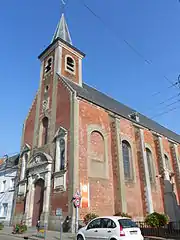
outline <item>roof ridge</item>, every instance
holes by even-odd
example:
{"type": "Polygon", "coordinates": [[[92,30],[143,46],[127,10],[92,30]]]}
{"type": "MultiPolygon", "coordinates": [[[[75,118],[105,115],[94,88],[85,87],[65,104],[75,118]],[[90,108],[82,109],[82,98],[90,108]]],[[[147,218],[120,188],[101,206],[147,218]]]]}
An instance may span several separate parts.
{"type": "Polygon", "coordinates": [[[176,142],[180,143],[180,135],[172,130],[171,130],[157,122],[153,120],[136,110],[131,108],[123,103],[122,103],[117,100],[98,90],[93,87],[92,87],[85,83],[83,83],[83,87],[81,87],[66,78],[64,79],[74,88],[77,93],[77,95],[97,105],[129,120],[136,123],[136,122],[135,120],[131,119],[129,115],[135,112],[139,113],[139,122],[137,122],[137,124],[160,134],[176,142]]]}

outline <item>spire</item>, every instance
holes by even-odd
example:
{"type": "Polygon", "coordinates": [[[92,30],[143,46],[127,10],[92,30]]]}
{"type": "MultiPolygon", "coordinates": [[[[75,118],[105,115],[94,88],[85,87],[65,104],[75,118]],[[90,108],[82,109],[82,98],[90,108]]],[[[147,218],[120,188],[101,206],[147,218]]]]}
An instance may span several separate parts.
{"type": "Polygon", "coordinates": [[[60,38],[67,42],[68,43],[72,45],[72,42],[70,34],[68,28],[64,15],[64,13],[63,13],[59,22],[56,29],[55,33],[51,42],[52,43],[58,38],[60,38]]]}

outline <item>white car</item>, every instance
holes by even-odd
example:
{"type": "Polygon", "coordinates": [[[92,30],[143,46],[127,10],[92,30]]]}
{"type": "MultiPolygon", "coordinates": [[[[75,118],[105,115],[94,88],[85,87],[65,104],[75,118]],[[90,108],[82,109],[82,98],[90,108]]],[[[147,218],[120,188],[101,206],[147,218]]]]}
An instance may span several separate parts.
{"type": "Polygon", "coordinates": [[[77,240],[128,240],[142,240],[144,239],[141,233],[141,229],[137,226],[135,222],[128,218],[115,216],[108,216],[106,217],[100,217],[96,218],[89,222],[87,226],[80,229],[77,234],[77,240]]]}

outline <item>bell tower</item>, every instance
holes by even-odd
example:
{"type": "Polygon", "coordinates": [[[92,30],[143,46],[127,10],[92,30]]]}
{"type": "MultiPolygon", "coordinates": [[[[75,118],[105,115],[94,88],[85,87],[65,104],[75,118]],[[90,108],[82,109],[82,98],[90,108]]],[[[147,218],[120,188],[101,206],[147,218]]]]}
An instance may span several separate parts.
{"type": "Polygon", "coordinates": [[[82,86],[82,60],[86,55],[73,46],[72,40],[70,34],[65,18],[64,13],[63,13],[58,24],[50,44],[39,56],[41,63],[40,83],[39,88],[37,100],[37,105],[36,112],[34,133],[33,142],[33,147],[40,147],[45,144],[52,140],[55,129],[52,125],[55,120],[55,113],[57,89],[57,74],[71,81],[80,86],[82,86]]]}
{"type": "Polygon", "coordinates": [[[86,55],[73,46],[72,40],[70,34],[65,18],[64,13],[63,13],[58,24],[53,37],[51,43],[47,49],[39,56],[39,58],[42,63],[45,59],[45,64],[44,75],[49,74],[47,73],[51,71],[51,67],[54,65],[52,64],[56,65],[55,74],[57,73],[62,76],[69,79],[70,80],[79,85],[82,86],[82,60],[85,56],[86,55]],[[49,59],[46,58],[49,53],[54,51],[54,60],[53,57],[47,58],[49,59]]]}

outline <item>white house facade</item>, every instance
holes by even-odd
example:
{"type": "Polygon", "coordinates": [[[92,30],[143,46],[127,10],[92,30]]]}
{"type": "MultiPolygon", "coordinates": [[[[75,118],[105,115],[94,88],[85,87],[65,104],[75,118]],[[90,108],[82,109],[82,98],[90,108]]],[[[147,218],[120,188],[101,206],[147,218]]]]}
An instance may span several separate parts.
{"type": "Polygon", "coordinates": [[[14,155],[16,156],[8,157],[5,159],[1,160],[0,167],[0,222],[3,222],[5,226],[6,225],[10,225],[11,223],[12,218],[15,204],[15,186],[18,170],[19,155],[14,155]]]}

